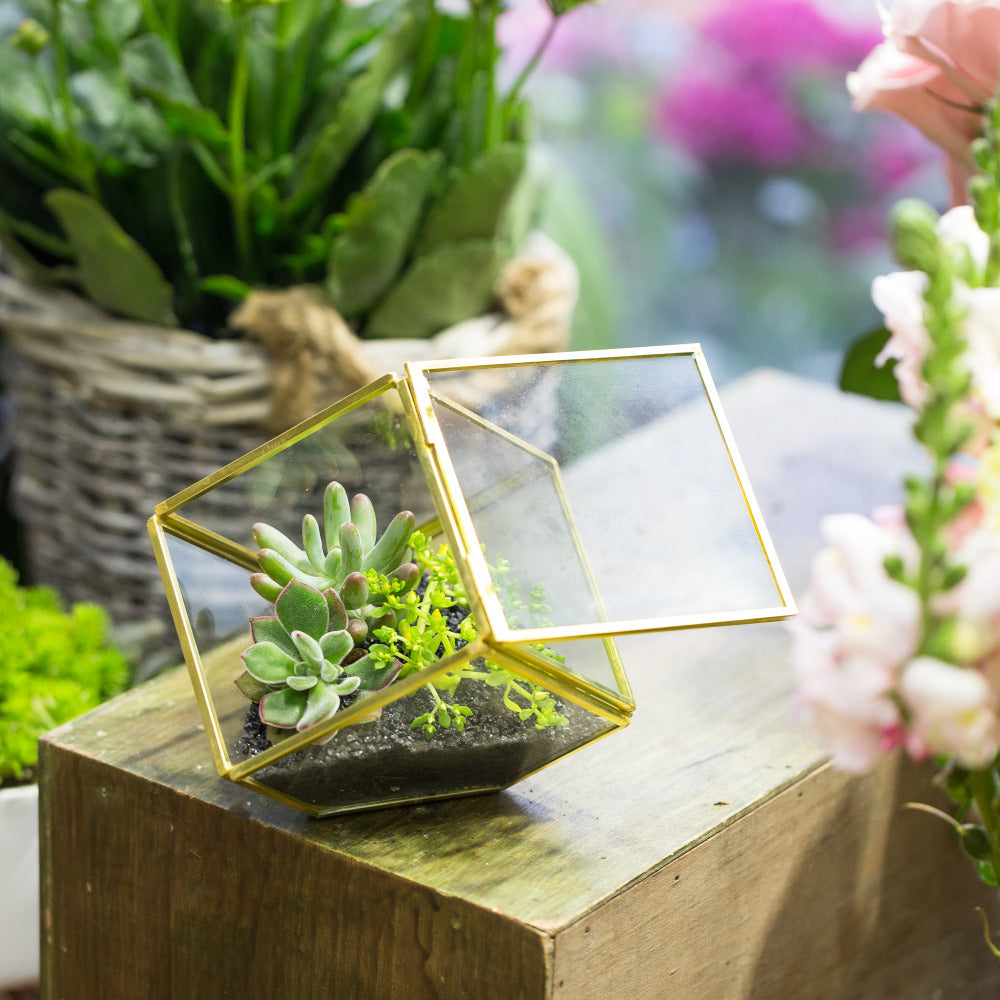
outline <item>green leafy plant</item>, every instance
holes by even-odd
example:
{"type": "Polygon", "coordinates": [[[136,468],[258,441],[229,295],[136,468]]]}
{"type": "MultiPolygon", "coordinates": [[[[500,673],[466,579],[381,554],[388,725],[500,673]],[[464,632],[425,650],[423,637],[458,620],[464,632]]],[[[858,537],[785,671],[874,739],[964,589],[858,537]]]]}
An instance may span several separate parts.
{"type": "Polygon", "coordinates": [[[349,615],[348,628],[355,642],[363,641],[373,623],[393,624],[391,601],[416,586],[420,574],[416,565],[406,562],[409,540],[415,521],[413,513],[406,510],[397,514],[381,536],[377,535],[377,521],[373,505],[367,496],[358,493],[349,503],[344,486],[332,481],[324,492],[324,521],[322,530],[314,515],[306,514],[302,522],[302,548],[273,526],[260,522],[253,526],[253,537],[260,547],[257,557],[262,571],[252,575],[250,581],[255,591],[269,601],[275,601],[291,581],[299,580],[319,590],[334,590],[349,615]],[[369,594],[369,575],[386,575],[387,584],[379,593],[369,594]]]}
{"type": "Polygon", "coordinates": [[[275,601],[275,616],[263,616],[250,620],[254,643],[242,654],[245,670],[235,683],[251,701],[259,702],[259,717],[266,726],[272,742],[325,721],[337,712],[346,696],[375,692],[390,683],[400,671],[398,663],[378,657],[379,646],[352,659],[356,645],[348,630],[348,614],[335,590],[322,592],[299,580],[291,580],[275,601]]]}
{"type": "MultiPolygon", "coordinates": [[[[258,523],[252,527],[262,571],[250,577],[255,591],[275,603],[275,615],[251,619],[252,645],[242,654],[245,670],[235,684],[257,707],[271,743],[331,718],[353,694],[363,698],[396,680],[427,668],[478,638],[467,596],[451,551],[443,544],[433,551],[424,533],[413,530],[414,514],[401,511],[379,538],[373,504],[363,493],[348,501],[344,487],[333,481],[324,492],[324,526],[308,513],[303,519],[302,548],[269,524],[258,523]]],[[[538,729],[569,724],[550,693],[489,660],[480,659],[449,671],[423,686],[433,705],[410,723],[429,739],[444,729],[464,730],[474,711],[456,696],[460,683],[480,682],[491,688],[502,688],[504,707],[538,729]]],[[[504,585],[510,606],[524,609],[535,625],[544,625],[545,597],[537,588],[527,602],[518,602],[514,583],[504,585]]],[[[563,659],[540,644],[535,648],[557,662],[563,659]]]]}
{"type": "MultiPolygon", "coordinates": [[[[379,0],[361,5],[344,0],[87,0],[2,0],[0,24],[0,239],[38,281],[74,288],[113,313],[151,323],[180,324],[211,333],[223,323],[230,303],[252,287],[314,284],[363,336],[422,336],[483,310],[495,277],[518,239],[506,209],[525,170],[526,112],[521,86],[536,57],[506,95],[498,91],[496,24],[503,0],[473,0],[465,13],[438,10],[433,0],[379,0]]],[[[553,25],[574,3],[552,3],[553,25]]]]}
{"type": "Polygon", "coordinates": [[[37,741],[43,733],[91,709],[126,687],[131,675],[126,657],[109,642],[107,615],[94,604],[76,604],[66,612],[52,589],[20,587],[14,567],[0,558],[0,604],[5,610],[0,626],[0,785],[26,783],[34,780],[38,757],[37,741]]]}
{"type": "MultiPolygon", "coordinates": [[[[386,647],[381,657],[392,656],[401,662],[400,676],[404,677],[430,665],[476,639],[478,634],[452,553],[444,544],[433,551],[424,533],[416,532],[410,538],[414,558],[426,583],[422,596],[412,592],[403,596],[396,610],[397,624],[393,627],[379,627],[373,633],[386,647]]],[[[503,689],[503,704],[524,722],[532,721],[537,729],[568,725],[568,720],[559,711],[555,699],[541,687],[518,677],[487,658],[450,671],[424,686],[434,702],[430,709],[413,720],[412,725],[430,739],[441,729],[454,728],[460,732],[474,712],[456,698],[459,685],[465,681],[479,681],[490,687],[503,689]]],[[[373,592],[382,593],[391,587],[391,581],[384,578],[370,580],[373,592]]],[[[545,608],[537,588],[532,596],[536,614],[545,608]]],[[[563,659],[540,644],[538,649],[555,660],[563,659]]]]}

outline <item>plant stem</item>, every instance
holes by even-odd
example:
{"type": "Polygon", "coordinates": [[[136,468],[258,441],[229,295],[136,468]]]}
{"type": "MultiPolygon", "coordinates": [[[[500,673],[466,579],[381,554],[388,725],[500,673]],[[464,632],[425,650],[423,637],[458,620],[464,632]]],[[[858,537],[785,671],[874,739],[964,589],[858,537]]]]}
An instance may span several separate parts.
{"type": "Polygon", "coordinates": [[[992,767],[969,772],[968,785],[972,793],[981,821],[989,842],[994,871],[1000,878],[1000,816],[997,811],[997,775],[992,767]]]}
{"type": "Polygon", "coordinates": [[[245,139],[245,127],[247,96],[249,80],[249,63],[247,52],[248,19],[246,10],[240,3],[235,12],[238,22],[237,50],[229,103],[229,127],[230,137],[229,156],[232,219],[237,255],[243,272],[240,277],[248,277],[250,273],[251,255],[246,178],[245,139]]]}
{"type": "Polygon", "coordinates": [[[544,34],[529,60],[515,81],[506,98],[506,111],[508,116],[519,97],[520,92],[540,61],[554,34],[560,18],[553,13],[550,22],[544,34]]]}
{"type": "Polygon", "coordinates": [[[59,142],[71,166],[71,170],[83,190],[96,201],[102,201],[97,183],[95,166],[81,145],[74,124],[74,104],[69,84],[69,59],[63,31],[62,0],[52,0],[53,9],[52,26],[52,42],[56,65],[58,96],[62,112],[62,129],[58,136],[59,142]]]}

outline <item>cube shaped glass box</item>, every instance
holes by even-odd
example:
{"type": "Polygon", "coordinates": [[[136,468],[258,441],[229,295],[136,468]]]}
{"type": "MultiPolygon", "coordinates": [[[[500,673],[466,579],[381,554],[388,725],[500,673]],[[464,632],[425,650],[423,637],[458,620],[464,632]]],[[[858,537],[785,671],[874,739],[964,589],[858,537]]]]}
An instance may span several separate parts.
{"type": "Polygon", "coordinates": [[[795,614],[793,600],[760,515],[699,346],[685,346],[414,363],[361,389],[157,506],[148,526],[219,774],[317,816],[500,789],[627,723],[636,706],[614,638],[625,634],[783,619],[795,614]]]}

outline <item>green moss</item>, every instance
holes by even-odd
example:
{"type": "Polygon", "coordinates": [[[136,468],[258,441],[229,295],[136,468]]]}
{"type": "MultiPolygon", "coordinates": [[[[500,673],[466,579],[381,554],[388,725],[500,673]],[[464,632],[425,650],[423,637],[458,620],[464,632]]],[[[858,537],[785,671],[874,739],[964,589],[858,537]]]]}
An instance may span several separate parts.
{"type": "Polygon", "coordinates": [[[131,671],[125,657],[108,640],[108,618],[101,608],[92,604],[77,604],[65,612],[55,592],[43,587],[21,587],[11,565],[0,558],[0,706],[0,786],[33,781],[38,758],[37,741],[43,733],[87,711],[127,687],[131,671]]]}

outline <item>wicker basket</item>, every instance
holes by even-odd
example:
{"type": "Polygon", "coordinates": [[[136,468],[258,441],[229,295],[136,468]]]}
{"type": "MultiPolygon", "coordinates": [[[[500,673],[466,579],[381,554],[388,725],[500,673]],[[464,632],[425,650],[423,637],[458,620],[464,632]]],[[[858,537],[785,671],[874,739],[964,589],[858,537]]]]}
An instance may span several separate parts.
{"type": "Polygon", "coordinates": [[[428,340],[358,341],[335,315],[304,290],[254,294],[233,316],[250,336],[219,340],[188,331],[113,320],[76,297],[40,289],[0,272],[0,328],[5,336],[4,381],[13,400],[15,468],[11,500],[20,523],[31,581],[55,586],[67,600],[94,600],[106,607],[116,623],[153,623],[154,631],[169,618],[160,579],[148,542],[146,523],[154,505],[342,395],[388,371],[398,371],[406,360],[552,351],[566,346],[578,280],[571,261],[548,240],[534,236],[502,275],[496,289],[501,311],[458,325],[428,340]]]}

